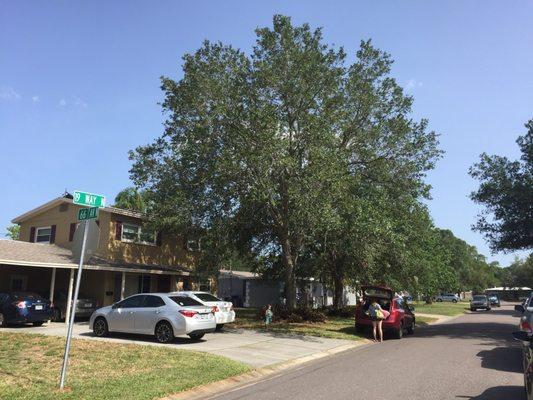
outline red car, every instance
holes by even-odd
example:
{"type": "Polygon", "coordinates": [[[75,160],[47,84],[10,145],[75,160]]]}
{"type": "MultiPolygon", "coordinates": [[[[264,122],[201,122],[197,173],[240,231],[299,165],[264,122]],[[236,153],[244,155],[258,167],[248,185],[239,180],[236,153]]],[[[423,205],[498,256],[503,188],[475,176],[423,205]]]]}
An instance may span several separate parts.
{"type": "Polygon", "coordinates": [[[364,286],[361,288],[363,295],[363,302],[357,305],[355,315],[355,328],[358,333],[364,332],[366,327],[372,327],[372,322],[370,318],[367,314],[367,310],[373,299],[376,299],[383,309],[390,312],[390,316],[383,321],[382,326],[384,332],[391,332],[395,338],[402,339],[405,330],[409,334],[414,333],[415,321],[414,308],[406,304],[401,296],[395,296],[393,290],[387,287],[377,286],[364,286]]]}

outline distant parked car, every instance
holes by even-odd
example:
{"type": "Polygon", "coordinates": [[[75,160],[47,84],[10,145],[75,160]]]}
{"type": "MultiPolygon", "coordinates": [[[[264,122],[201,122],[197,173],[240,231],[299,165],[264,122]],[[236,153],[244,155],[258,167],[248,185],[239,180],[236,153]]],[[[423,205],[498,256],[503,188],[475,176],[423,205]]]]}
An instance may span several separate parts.
{"type": "Polygon", "coordinates": [[[233,304],[230,302],[222,300],[211,294],[207,292],[197,291],[182,291],[178,292],[175,292],[175,294],[180,295],[184,295],[192,298],[196,300],[202,304],[206,306],[212,307],[214,313],[217,326],[216,325],[217,330],[221,330],[224,324],[234,322],[235,318],[235,312],[233,309],[233,304]]]}
{"type": "Polygon", "coordinates": [[[533,400],[533,341],[533,336],[523,331],[519,331],[513,333],[514,338],[523,342],[523,360],[524,382],[527,400],[533,400]]]}
{"type": "Polygon", "coordinates": [[[496,295],[489,295],[488,298],[491,306],[501,307],[499,306],[501,306],[499,297],[496,295]]]}
{"type": "Polygon", "coordinates": [[[391,332],[396,338],[401,339],[405,331],[409,334],[414,333],[415,325],[415,321],[414,308],[406,304],[402,297],[395,297],[392,289],[386,287],[376,286],[362,286],[363,302],[356,306],[355,317],[355,326],[356,332],[363,332],[366,327],[372,327],[372,321],[366,313],[373,299],[377,300],[382,308],[390,312],[390,316],[383,321],[382,326],[383,330],[391,332]]]}
{"type": "Polygon", "coordinates": [[[489,299],[486,295],[474,295],[471,301],[470,302],[470,309],[471,311],[475,311],[479,309],[491,310],[491,305],[489,299]]]}
{"type": "MultiPolygon", "coordinates": [[[[76,305],[76,317],[87,318],[91,316],[93,312],[97,309],[97,304],[96,300],[91,298],[87,296],[82,295],[78,297],[76,305]]],[[[66,318],[67,302],[67,294],[60,292],[54,296],[54,305],[52,311],[52,321],[60,321],[66,318]]]]}
{"type": "Polygon", "coordinates": [[[444,302],[446,301],[456,303],[461,300],[457,294],[441,294],[437,296],[436,295],[435,301],[438,302],[444,302]]]}
{"type": "Polygon", "coordinates": [[[9,324],[18,324],[31,323],[35,326],[40,326],[45,322],[49,320],[51,315],[51,302],[35,293],[23,292],[15,292],[10,294],[6,293],[0,293],[0,326],[5,327],[9,324]]]}
{"type": "Polygon", "coordinates": [[[151,293],[133,295],[111,306],[104,307],[97,310],[91,316],[89,326],[97,337],[107,336],[109,332],[119,332],[139,334],[154,335],[157,341],[164,343],[171,342],[175,336],[186,335],[195,340],[201,339],[206,333],[213,332],[216,327],[215,317],[211,307],[207,307],[191,297],[183,296],[176,293],[151,293]]]}

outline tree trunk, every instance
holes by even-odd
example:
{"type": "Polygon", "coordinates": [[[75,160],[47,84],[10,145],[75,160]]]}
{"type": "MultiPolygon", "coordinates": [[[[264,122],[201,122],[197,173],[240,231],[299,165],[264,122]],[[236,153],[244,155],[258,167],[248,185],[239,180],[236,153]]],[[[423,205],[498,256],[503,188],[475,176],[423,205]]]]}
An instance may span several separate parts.
{"type": "Polygon", "coordinates": [[[335,274],[333,282],[334,286],[333,301],[333,307],[336,311],[337,310],[341,309],[343,305],[344,281],[343,277],[339,274],[335,274]]]}
{"type": "Polygon", "coordinates": [[[294,273],[294,260],[292,256],[290,242],[287,236],[282,241],[282,253],[284,265],[285,275],[285,287],[286,305],[289,310],[294,310],[296,303],[296,295],[294,273]]]}

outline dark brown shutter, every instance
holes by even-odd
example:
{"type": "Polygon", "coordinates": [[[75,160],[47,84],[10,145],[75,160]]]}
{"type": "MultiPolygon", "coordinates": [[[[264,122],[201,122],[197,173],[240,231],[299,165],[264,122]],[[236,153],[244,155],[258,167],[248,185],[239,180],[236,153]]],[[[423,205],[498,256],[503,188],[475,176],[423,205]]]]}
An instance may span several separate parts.
{"type": "Polygon", "coordinates": [[[56,229],[56,225],[52,225],[51,227],[50,242],[51,244],[55,243],[56,229]]]}
{"type": "Polygon", "coordinates": [[[158,230],[156,240],[156,244],[157,246],[161,246],[162,244],[162,233],[163,232],[159,231],[158,230]]]}
{"type": "Polygon", "coordinates": [[[121,240],[122,234],[122,222],[120,221],[116,221],[115,224],[116,229],[115,232],[115,239],[117,240],[121,240]]]}
{"type": "Polygon", "coordinates": [[[74,236],[76,228],[76,223],[71,223],[70,225],[69,238],[69,242],[73,241],[74,236]]]}
{"type": "Polygon", "coordinates": [[[29,242],[35,242],[35,237],[36,229],[35,227],[31,227],[30,232],[29,242]]]}

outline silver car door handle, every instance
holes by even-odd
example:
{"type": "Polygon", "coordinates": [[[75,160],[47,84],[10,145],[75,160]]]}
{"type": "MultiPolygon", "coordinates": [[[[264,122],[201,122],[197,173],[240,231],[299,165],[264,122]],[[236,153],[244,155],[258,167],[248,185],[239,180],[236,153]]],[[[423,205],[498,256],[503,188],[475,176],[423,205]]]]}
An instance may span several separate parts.
{"type": "Polygon", "coordinates": [[[134,312],[133,311],[129,311],[129,314],[134,314],[134,312]]]}
{"type": "Polygon", "coordinates": [[[160,311],[155,311],[156,314],[160,314],[160,311]]]}

